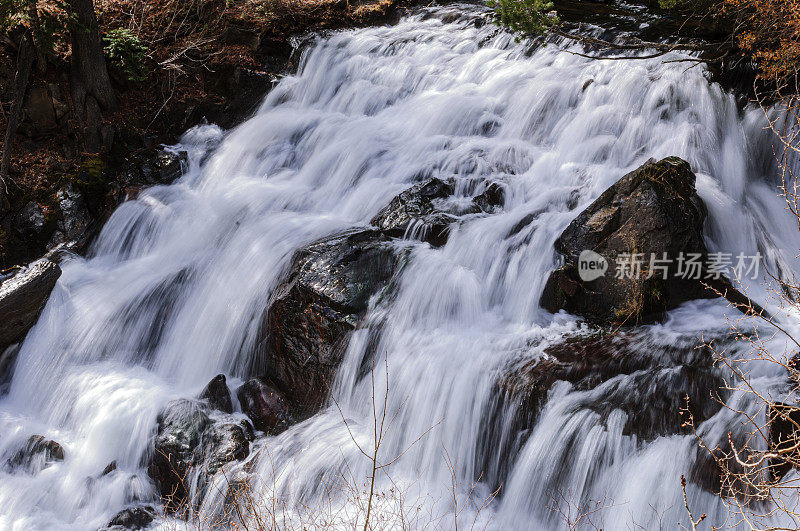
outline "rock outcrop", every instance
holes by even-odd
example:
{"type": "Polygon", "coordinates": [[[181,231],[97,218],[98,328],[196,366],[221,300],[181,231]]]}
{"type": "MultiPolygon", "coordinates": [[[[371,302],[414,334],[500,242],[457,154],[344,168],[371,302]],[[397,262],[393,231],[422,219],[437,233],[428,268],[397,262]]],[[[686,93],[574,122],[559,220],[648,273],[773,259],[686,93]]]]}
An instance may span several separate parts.
{"type": "Polygon", "coordinates": [[[371,224],[379,229],[389,236],[396,237],[402,237],[412,231],[418,231],[420,239],[436,246],[440,246],[446,243],[451,224],[459,219],[441,207],[440,203],[452,195],[455,191],[453,182],[434,178],[430,178],[404,191],[397,196],[371,220],[371,224]]]}
{"type": "Polygon", "coordinates": [[[644,441],[685,431],[680,411],[686,404],[685,397],[689,397],[688,407],[697,423],[707,420],[721,408],[720,404],[710,398],[710,391],[718,391],[725,381],[714,367],[711,352],[705,348],[696,348],[696,341],[687,340],[676,344],[661,343],[634,332],[619,332],[615,334],[596,334],[566,338],[545,348],[542,356],[534,360],[507,368],[496,381],[495,396],[488,410],[484,412],[485,423],[479,444],[477,470],[484,472],[488,481],[497,481],[508,473],[508,465],[524,443],[526,433],[535,426],[550,391],[558,381],[570,382],[576,391],[591,391],[575,403],[576,407],[597,413],[604,422],[613,411],[620,410],[625,414],[623,433],[644,441]]]}
{"type": "Polygon", "coordinates": [[[201,393],[198,398],[207,402],[211,408],[227,413],[233,413],[233,407],[230,392],[228,388],[225,375],[219,374],[210,381],[201,393]]]}
{"type": "Polygon", "coordinates": [[[689,300],[718,297],[716,290],[727,293],[728,299],[737,304],[748,300],[736,292],[725,277],[713,274],[707,268],[708,252],[703,239],[703,225],[707,212],[695,189],[695,177],[688,163],[675,156],[657,162],[652,159],[614,184],[572,222],[556,241],[555,247],[566,263],[549,276],[541,298],[541,306],[554,313],[562,309],[596,322],[635,324],[659,319],[668,311],[689,300]],[[596,274],[581,275],[580,268],[585,264],[598,262],[608,268],[604,274],[596,268],[596,274]],[[690,269],[685,261],[693,257],[700,269],[690,269]],[[623,271],[615,271],[615,265],[625,264],[623,271]],[[594,253],[587,258],[581,254],[587,251],[594,253]],[[664,261],[651,263],[651,258],[664,261]],[[713,289],[705,288],[704,283],[711,285],[713,289]]]}
{"type": "Polygon", "coordinates": [[[108,531],[135,530],[139,530],[147,528],[153,521],[156,515],[155,509],[150,506],[138,506],[124,509],[112,518],[105,529],[108,531]]]}
{"type": "Polygon", "coordinates": [[[6,467],[10,469],[22,469],[34,474],[56,462],[64,460],[65,454],[61,445],[57,442],[46,438],[40,435],[33,435],[28,440],[24,448],[20,449],[12,458],[7,461],[6,467]]]}
{"type": "Polygon", "coordinates": [[[243,411],[252,421],[255,428],[273,435],[284,430],[293,423],[293,419],[288,402],[284,396],[272,386],[260,379],[254,378],[243,384],[237,391],[237,396],[243,411]]]}
{"type": "Polygon", "coordinates": [[[245,459],[250,453],[250,442],[254,439],[253,430],[249,423],[232,416],[211,412],[204,403],[192,400],[180,399],[168,403],[159,415],[157,432],[154,441],[154,451],[148,467],[148,474],[154,481],[168,511],[182,512],[188,508],[189,496],[194,480],[198,492],[203,492],[208,482],[223,465],[232,461],[245,459]],[[201,467],[197,475],[189,474],[194,467],[201,467]]]}
{"type": "Polygon", "coordinates": [[[398,195],[371,220],[371,224],[388,236],[398,238],[410,236],[429,243],[434,246],[443,246],[447,241],[452,224],[458,222],[461,215],[468,213],[491,212],[505,200],[504,188],[498,183],[489,183],[483,191],[474,197],[469,205],[458,207],[454,204],[448,204],[447,200],[455,193],[455,184],[453,180],[444,180],[436,178],[429,178],[409,188],[398,195]]]}
{"type": "Polygon", "coordinates": [[[58,265],[46,259],[42,259],[31,264],[0,284],[0,351],[4,351],[8,347],[24,338],[30,328],[35,324],[42,309],[61,274],[61,270],[58,265]]]}
{"type": "Polygon", "coordinates": [[[370,298],[386,287],[398,268],[400,259],[387,236],[375,230],[345,232],[318,241],[297,252],[287,279],[277,288],[262,324],[262,338],[260,345],[263,373],[268,381],[291,402],[299,420],[314,413],[325,401],[336,369],[341,361],[348,336],[356,327],[366,312],[370,298]]]}

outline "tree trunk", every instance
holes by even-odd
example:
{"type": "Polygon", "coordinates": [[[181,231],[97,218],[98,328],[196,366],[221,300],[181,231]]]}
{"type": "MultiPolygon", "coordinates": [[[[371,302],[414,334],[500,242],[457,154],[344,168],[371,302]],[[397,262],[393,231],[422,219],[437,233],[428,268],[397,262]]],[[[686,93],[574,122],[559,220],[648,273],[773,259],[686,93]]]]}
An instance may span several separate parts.
{"type": "Polygon", "coordinates": [[[27,0],[26,7],[28,17],[33,39],[33,42],[36,54],[36,60],[37,74],[42,78],[45,74],[47,65],[43,51],[40,46],[41,26],[38,14],[37,0],[27,0]]]}
{"type": "Polygon", "coordinates": [[[96,151],[100,144],[101,110],[107,112],[116,108],[117,102],[108,72],[99,33],[98,24],[94,9],[93,0],[67,0],[71,11],[75,18],[75,24],[71,31],[72,52],[71,57],[71,93],[76,117],[83,130],[84,141],[87,151],[96,151]]]}
{"type": "Polygon", "coordinates": [[[14,98],[8,118],[3,151],[2,162],[0,162],[0,213],[6,211],[8,202],[6,181],[9,173],[10,156],[20,117],[29,79],[35,56],[35,50],[29,30],[22,37],[18,54],[17,70],[14,82],[14,98]]]}

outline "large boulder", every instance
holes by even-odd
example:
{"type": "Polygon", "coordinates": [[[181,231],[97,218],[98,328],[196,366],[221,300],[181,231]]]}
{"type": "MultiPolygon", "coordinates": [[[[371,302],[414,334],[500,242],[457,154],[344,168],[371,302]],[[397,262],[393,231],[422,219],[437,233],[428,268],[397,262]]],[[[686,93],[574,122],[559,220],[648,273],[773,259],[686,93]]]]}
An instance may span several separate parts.
{"type": "Polygon", "coordinates": [[[253,426],[245,420],[237,421],[231,418],[225,421],[212,423],[204,434],[203,443],[204,453],[204,471],[207,480],[213,477],[220,468],[228,462],[244,460],[249,454],[250,444],[255,438],[253,426]]]}
{"type": "Polygon", "coordinates": [[[253,432],[248,423],[233,416],[215,414],[211,417],[205,403],[184,399],[178,399],[167,404],[159,415],[157,431],[154,441],[154,451],[148,467],[148,474],[154,481],[167,509],[173,512],[185,512],[188,508],[190,492],[202,493],[213,475],[227,462],[245,459],[249,454],[253,432]],[[199,474],[190,474],[194,467],[201,467],[199,474]]]}
{"type": "MultiPolygon", "coordinates": [[[[708,282],[716,290],[733,294],[734,290],[724,277],[714,278],[708,275],[705,266],[708,254],[703,237],[703,225],[707,212],[695,189],[695,177],[688,163],[675,156],[657,162],[653,159],[620,179],[579,215],[556,240],[555,247],[564,260],[564,265],[551,274],[543,291],[540,305],[552,312],[564,310],[597,322],[635,324],[659,319],[669,310],[688,300],[717,297],[717,293],[703,284],[708,282]],[[694,255],[702,267],[699,274],[679,274],[678,263],[681,256],[688,258],[694,255]],[[606,264],[609,269],[595,278],[590,271],[584,271],[583,280],[579,269],[579,257],[585,263],[606,264]],[[654,264],[665,268],[648,270],[651,257],[669,261],[654,264]],[[591,250],[597,260],[586,260],[581,254],[591,250]],[[630,265],[619,275],[615,266],[626,262],[630,265]],[[638,262],[642,265],[639,272],[634,264],[638,262]]],[[[747,301],[739,297],[734,302],[747,301]]]]}
{"type": "Polygon", "coordinates": [[[262,338],[260,345],[263,372],[269,381],[291,401],[299,420],[314,413],[325,401],[336,369],[341,361],[349,334],[354,330],[366,312],[371,297],[386,287],[398,268],[399,256],[388,237],[375,229],[346,232],[322,239],[296,252],[288,278],[276,289],[262,324],[262,338]]]}
{"type": "Polygon", "coordinates": [[[14,276],[3,281],[0,285],[0,351],[4,351],[6,348],[24,338],[29,329],[35,324],[42,309],[61,274],[61,270],[57,264],[45,259],[37,261],[22,269],[14,276]]]}
{"type": "Polygon", "coordinates": [[[722,406],[710,397],[713,391],[724,397],[722,374],[714,367],[712,352],[706,348],[698,348],[697,341],[688,338],[671,343],[656,341],[650,336],[633,332],[619,332],[615,334],[599,333],[565,338],[545,347],[542,356],[506,367],[496,381],[493,399],[486,410],[477,455],[476,469],[483,473],[487,481],[499,481],[509,473],[508,466],[524,443],[527,435],[536,425],[541,411],[553,386],[560,381],[570,382],[574,391],[591,391],[576,398],[575,407],[596,412],[604,422],[617,409],[625,414],[623,433],[644,441],[686,431],[680,412],[687,404],[697,424],[713,416],[722,406]]]}

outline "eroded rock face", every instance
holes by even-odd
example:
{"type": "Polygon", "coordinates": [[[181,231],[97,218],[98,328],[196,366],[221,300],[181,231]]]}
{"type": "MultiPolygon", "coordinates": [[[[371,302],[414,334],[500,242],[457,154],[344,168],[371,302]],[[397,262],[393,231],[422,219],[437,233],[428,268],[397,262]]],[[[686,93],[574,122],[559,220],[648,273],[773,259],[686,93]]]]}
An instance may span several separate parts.
{"type": "Polygon", "coordinates": [[[38,319],[39,314],[60,276],[61,271],[58,265],[46,259],[42,259],[31,264],[0,284],[0,351],[21,340],[38,319]]]}
{"type": "Polygon", "coordinates": [[[674,156],[657,162],[652,159],[614,184],[572,222],[556,241],[556,250],[564,257],[565,265],[550,275],[541,299],[541,306],[554,313],[562,309],[595,321],[634,324],[658,319],[667,311],[686,301],[701,298],[712,298],[717,295],[705,289],[699,280],[678,277],[677,261],[680,255],[698,254],[705,264],[707,253],[702,232],[707,212],[695,189],[695,178],[688,163],[674,156]],[[653,271],[654,275],[641,274],[628,278],[616,278],[615,267],[618,258],[625,253],[642,253],[644,266],[648,268],[651,255],[670,259],[665,278],[663,270],[653,271]],[[597,279],[583,282],[578,273],[578,257],[583,250],[591,250],[604,258],[609,265],[609,270],[597,279]]]}
{"type": "Polygon", "coordinates": [[[279,391],[285,394],[300,418],[313,414],[326,400],[333,376],[342,358],[346,341],[366,312],[370,298],[386,287],[399,266],[399,257],[386,235],[374,230],[349,231],[326,238],[307,246],[296,254],[288,277],[276,290],[262,326],[263,339],[261,343],[263,372],[279,391]]]}
{"type": "Polygon", "coordinates": [[[159,415],[157,432],[154,442],[154,452],[147,472],[155,482],[167,510],[174,512],[186,510],[192,485],[196,482],[198,492],[203,492],[208,482],[223,464],[236,460],[243,460],[249,455],[250,443],[254,438],[252,428],[248,422],[232,416],[215,414],[212,418],[205,404],[192,400],[180,399],[168,403],[159,415]],[[192,474],[193,467],[201,467],[198,474],[192,474]]]}
{"type": "Polygon", "coordinates": [[[625,414],[623,434],[635,436],[639,441],[649,441],[661,436],[686,432],[680,410],[686,406],[685,397],[689,397],[688,405],[696,424],[708,419],[720,409],[720,404],[709,397],[712,390],[724,397],[722,376],[714,367],[711,352],[705,348],[696,348],[696,341],[687,340],[677,344],[664,344],[633,332],[619,332],[613,335],[599,334],[567,338],[545,348],[543,357],[522,364],[509,367],[497,380],[492,403],[485,413],[485,422],[479,444],[477,469],[484,472],[489,481],[498,481],[509,472],[508,467],[536,424],[549,392],[558,381],[571,382],[575,391],[588,391],[578,398],[576,407],[597,413],[604,421],[617,409],[625,414]]]}
{"type": "Polygon", "coordinates": [[[52,235],[49,247],[56,245],[63,242],[72,241],[80,239],[90,226],[92,219],[80,190],[73,184],[69,184],[57,192],[57,199],[60,212],[57,224],[57,231],[52,235]]]}

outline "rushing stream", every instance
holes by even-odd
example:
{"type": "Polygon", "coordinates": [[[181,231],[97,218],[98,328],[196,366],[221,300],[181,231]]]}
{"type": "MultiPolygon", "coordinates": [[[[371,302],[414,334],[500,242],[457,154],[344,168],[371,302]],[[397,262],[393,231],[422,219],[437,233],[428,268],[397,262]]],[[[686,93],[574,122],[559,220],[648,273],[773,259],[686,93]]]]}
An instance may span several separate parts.
{"type": "MultiPolygon", "coordinates": [[[[340,230],[365,226],[393,197],[425,176],[455,177],[457,201],[466,199],[487,180],[503,182],[507,190],[501,212],[468,215],[441,249],[417,241],[397,241],[411,253],[390,296],[374,299],[364,327],[353,335],[332,391],[337,403],[276,437],[259,438],[249,460],[225,467],[230,478],[249,471],[261,478],[254,491],[258,499],[284,502],[288,528],[316,512],[334,524],[363,519],[358,499],[372,466],[352,441],[370,449],[373,435],[372,380],[359,377],[365,348],[378,353],[374,376],[379,417],[389,370],[388,426],[381,450],[382,461],[400,458],[377,475],[376,522],[393,529],[399,520],[447,528],[477,524],[499,529],[558,529],[564,522],[549,507],[555,492],[580,502],[602,499],[607,507],[598,516],[606,530],[686,523],[679,478],[695,467],[697,440],[686,433],[643,440],[624,431],[625,412],[598,413],[591,406],[610,384],[647,402],[649,390],[623,375],[589,392],[557,383],[535,427],[523,434],[512,456],[497,455],[499,447],[487,447],[483,433],[497,375],[514,363],[541,355],[543,346],[580,327],[575,317],[542,311],[538,303],[547,275],[557,262],[552,243],[567,224],[606,188],[651,157],[680,156],[690,162],[710,214],[704,229],[709,249],[751,254],[758,250],[787,271],[800,237],[777,192],[770,143],[760,108],[738,108],[735,98],[707,80],[703,65],[659,60],[595,61],[565,52],[572,43],[534,46],[482,22],[482,7],[458,5],[419,11],[393,26],[335,33],[306,49],[298,74],[281,80],[251,119],[229,132],[208,124],[188,131],[181,142],[190,153],[189,171],[173,185],[153,187],[117,209],[87,258],[69,258],[49,303],[21,349],[9,392],[0,402],[0,458],[10,457],[35,433],[61,442],[67,458],[38,472],[0,471],[0,529],[97,529],[126,505],[153,500],[154,492],[144,467],[160,408],[171,399],[195,396],[215,374],[225,373],[232,387],[249,375],[258,319],[297,248],[340,230]],[[344,478],[353,478],[354,487],[329,490],[344,478]],[[534,211],[540,214],[517,231],[511,230],[534,211]],[[117,470],[100,475],[112,460],[117,470]]],[[[668,321],[642,330],[649,346],[687,344],[700,334],[725,334],[727,305],[714,300],[688,303],[670,313],[668,321]]],[[[689,503],[717,524],[727,513],[720,500],[690,481],[689,503]]],[[[723,409],[699,427],[707,436],[721,438],[737,420],[723,409]]],[[[223,496],[212,489],[200,509],[201,518],[218,510],[223,496]]],[[[765,388],[777,384],[781,377],[757,368],[753,374],[765,388]]],[[[764,290],[755,282],[750,293],[763,302],[764,290]]]]}

